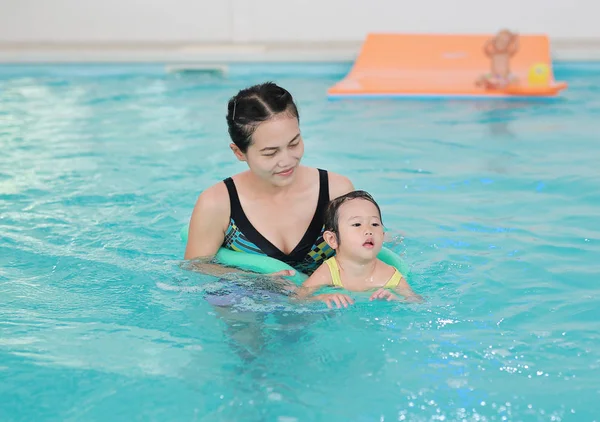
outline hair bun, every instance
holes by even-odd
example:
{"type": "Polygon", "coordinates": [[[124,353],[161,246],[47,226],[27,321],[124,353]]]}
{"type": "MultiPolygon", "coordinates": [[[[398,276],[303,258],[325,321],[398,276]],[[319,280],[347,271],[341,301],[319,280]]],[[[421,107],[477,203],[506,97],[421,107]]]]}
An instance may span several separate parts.
{"type": "Polygon", "coordinates": [[[259,123],[263,122],[280,113],[286,113],[290,116],[299,120],[298,111],[291,94],[285,89],[272,82],[268,82],[261,84],[252,86],[242,90],[229,100],[226,119],[230,136],[233,142],[245,153],[251,141],[251,135],[259,123]]]}
{"type": "Polygon", "coordinates": [[[281,87],[277,86],[276,91],[276,93],[279,99],[282,99],[286,97],[288,93],[286,90],[281,87]]]}

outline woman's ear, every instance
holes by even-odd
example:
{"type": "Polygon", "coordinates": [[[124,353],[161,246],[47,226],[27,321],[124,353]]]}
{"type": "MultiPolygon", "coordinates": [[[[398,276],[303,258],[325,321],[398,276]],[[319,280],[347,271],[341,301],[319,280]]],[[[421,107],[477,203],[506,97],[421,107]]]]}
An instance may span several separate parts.
{"type": "Polygon", "coordinates": [[[327,244],[334,250],[338,248],[339,244],[337,237],[337,236],[334,232],[330,231],[326,231],[323,233],[323,237],[327,244]]]}
{"type": "Polygon", "coordinates": [[[247,161],[246,156],[239,148],[238,146],[233,143],[230,144],[230,149],[231,149],[238,160],[241,161],[245,162],[247,161]]]}

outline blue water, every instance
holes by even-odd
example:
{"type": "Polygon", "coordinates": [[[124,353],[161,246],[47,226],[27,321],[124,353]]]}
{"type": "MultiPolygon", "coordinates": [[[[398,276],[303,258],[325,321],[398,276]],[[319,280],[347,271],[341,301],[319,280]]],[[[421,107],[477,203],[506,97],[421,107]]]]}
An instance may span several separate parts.
{"type": "Polygon", "coordinates": [[[261,65],[232,67],[227,77],[207,74],[166,74],[162,66],[0,66],[0,421],[385,421],[474,420],[591,421],[600,418],[600,316],[598,286],[600,271],[600,65],[558,63],[555,75],[571,85],[560,100],[547,102],[497,101],[412,101],[394,100],[326,101],[325,89],[344,75],[349,65],[261,65]],[[256,296],[225,312],[211,306],[204,298],[206,291],[221,289],[215,279],[181,268],[184,246],[178,237],[202,188],[245,168],[230,153],[224,117],[228,98],[242,87],[271,78],[289,89],[298,99],[306,148],[305,163],[345,174],[380,201],[391,246],[412,266],[412,287],[428,299],[424,305],[361,303],[347,310],[329,312],[256,296]]]}

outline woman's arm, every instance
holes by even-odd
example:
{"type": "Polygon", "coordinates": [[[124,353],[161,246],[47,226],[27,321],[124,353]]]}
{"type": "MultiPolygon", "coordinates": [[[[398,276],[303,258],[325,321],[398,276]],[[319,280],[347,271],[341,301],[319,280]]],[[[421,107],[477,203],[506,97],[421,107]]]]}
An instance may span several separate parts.
{"type": "Polygon", "coordinates": [[[212,259],[224,241],[224,237],[230,213],[230,206],[224,184],[217,184],[207,189],[200,194],[193,210],[190,221],[187,244],[184,259],[188,260],[201,258],[208,259],[212,259]]]}
{"type": "Polygon", "coordinates": [[[222,244],[229,220],[230,206],[227,192],[224,183],[219,183],[207,189],[200,194],[194,208],[190,221],[188,236],[184,259],[190,261],[185,264],[185,268],[214,276],[239,275],[243,271],[219,265],[211,262],[222,244]]]}

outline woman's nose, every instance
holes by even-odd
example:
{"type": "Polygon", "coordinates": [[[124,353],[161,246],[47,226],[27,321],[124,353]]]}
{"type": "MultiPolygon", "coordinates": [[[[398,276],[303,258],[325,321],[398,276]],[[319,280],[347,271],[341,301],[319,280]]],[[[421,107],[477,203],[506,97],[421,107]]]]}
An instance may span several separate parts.
{"type": "Polygon", "coordinates": [[[288,151],[286,150],[285,150],[279,154],[279,159],[278,164],[280,167],[284,167],[288,166],[291,161],[290,155],[288,151]]]}

